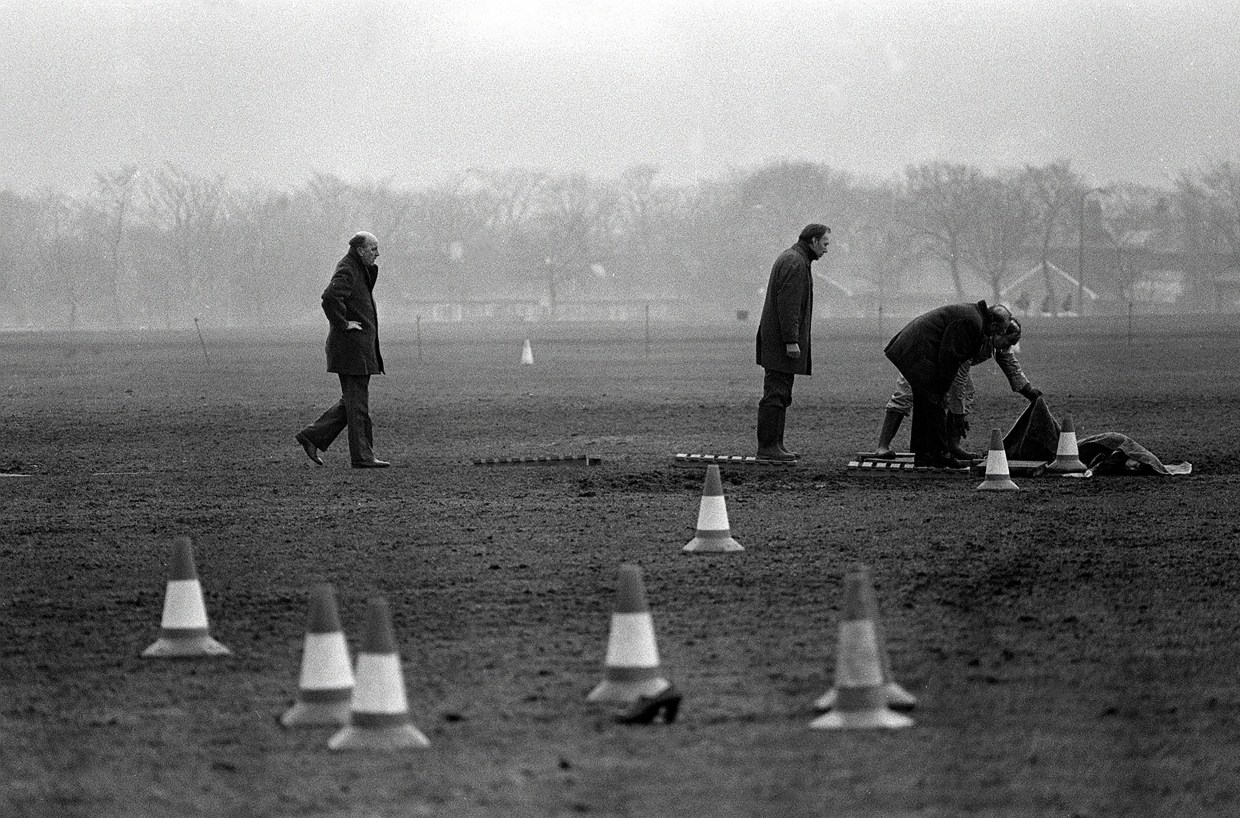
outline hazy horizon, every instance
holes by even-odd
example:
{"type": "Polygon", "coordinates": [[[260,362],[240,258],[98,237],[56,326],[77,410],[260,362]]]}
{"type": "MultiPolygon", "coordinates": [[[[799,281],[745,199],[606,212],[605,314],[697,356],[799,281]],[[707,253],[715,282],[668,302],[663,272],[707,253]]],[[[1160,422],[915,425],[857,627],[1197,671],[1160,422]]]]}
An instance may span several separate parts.
{"type": "Polygon", "coordinates": [[[270,187],[296,186],[315,172],[408,185],[432,184],[474,168],[534,167],[611,176],[635,164],[654,164],[671,180],[684,181],[780,159],[817,161],[867,177],[888,178],[909,164],[940,160],[973,164],[986,169],[1066,159],[1091,181],[1164,184],[1181,171],[1235,156],[1240,139],[1240,53],[1234,46],[1240,3],[1171,0],[1123,2],[851,2],[550,2],[545,0],[426,2],[112,2],[0,0],[8,24],[0,35],[0,146],[8,160],[0,170],[0,188],[28,192],[39,188],[80,189],[97,173],[131,163],[146,167],[171,163],[191,173],[270,187]]]}

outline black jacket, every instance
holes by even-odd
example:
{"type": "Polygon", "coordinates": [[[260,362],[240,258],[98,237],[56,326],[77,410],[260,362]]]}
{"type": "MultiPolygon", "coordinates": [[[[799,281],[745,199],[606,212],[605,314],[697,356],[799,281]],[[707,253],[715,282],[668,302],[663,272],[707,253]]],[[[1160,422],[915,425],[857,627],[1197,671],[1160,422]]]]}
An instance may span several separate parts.
{"type": "Polygon", "coordinates": [[[795,374],[812,375],[811,348],[811,331],[813,300],[813,284],[811,270],[814,254],[807,243],[799,241],[778,256],[771,270],[756,340],[756,363],[766,369],[795,374]],[[799,343],[801,353],[799,358],[791,358],[786,354],[785,344],[799,343]]]}
{"type": "Polygon", "coordinates": [[[375,264],[368,269],[351,248],[349,253],[339,261],[332,277],[322,296],[322,307],[330,326],[326,344],[327,372],[358,376],[384,373],[383,364],[379,346],[377,311],[372,293],[379,269],[375,264]],[[362,330],[345,330],[348,321],[356,321],[362,326],[362,330]]]}

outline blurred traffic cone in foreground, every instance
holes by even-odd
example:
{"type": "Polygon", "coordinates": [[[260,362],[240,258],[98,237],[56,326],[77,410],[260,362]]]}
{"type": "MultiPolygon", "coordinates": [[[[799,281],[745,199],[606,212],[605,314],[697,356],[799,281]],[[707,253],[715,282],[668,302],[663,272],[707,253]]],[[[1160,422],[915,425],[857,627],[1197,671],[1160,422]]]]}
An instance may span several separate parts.
{"type": "Polygon", "coordinates": [[[1069,413],[1062,425],[1058,441],[1056,459],[1046,466],[1048,471],[1063,473],[1080,473],[1086,471],[1086,466],[1080,461],[1078,443],[1072,417],[1069,413]]]}
{"type": "Polygon", "coordinates": [[[287,727],[299,726],[346,725],[350,720],[350,704],[354,683],[345,636],[342,630],[332,585],[324,583],[317,586],[311,591],[307,631],[304,642],[297,701],[281,716],[280,723],[287,727]]]}
{"type": "Polygon", "coordinates": [[[588,694],[587,701],[632,703],[641,697],[653,697],[671,685],[661,674],[652,618],[647,605],[640,569],[635,565],[621,564],[619,568],[619,581],[615,606],[610,625],[609,641],[606,655],[604,680],[588,694]]]}
{"type": "Polygon", "coordinates": [[[369,601],[365,639],[358,656],[355,683],[351,704],[351,723],[338,731],[327,743],[331,750],[387,750],[428,747],[430,742],[411,722],[400,659],[393,634],[389,608],[385,598],[377,597],[369,601]]]}
{"type": "Polygon", "coordinates": [[[529,339],[527,338],[524,342],[520,363],[524,365],[530,365],[534,364],[532,349],[529,339]]]}
{"type": "Polygon", "coordinates": [[[913,720],[889,709],[877,622],[870,618],[865,599],[869,576],[867,571],[853,571],[845,577],[845,596],[838,637],[833,708],[809,724],[814,729],[897,728],[912,726],[913,720]]]}
{"type": "MultiPolygon", "coordinates": [[[[883,685],[887,706],[895,710],[911,710],[916,706],[917,700],[914,696],[894,681],[877,596],[874,587],[872,575],[869,568],[865,566],[858,566],[854,572],[863,575],[861,588],[864,619],[873,622],[876,632],[883,685]]],[[[815,707],[820,710],[830,710],[835,706],[838,695],[838,688],[833,688],[815,702],[815,707]]]]}
{"type": "Polygon", "coordinates": [[[703,491],[700,503],[695,536],[682,550],[690,552],[731,552],[744,550],[742,546],[731,536],[728,515],[721,485],[720,470],[718,465],[710,464],[707,468],[703,491]]]}
{"type": "Polygon", "coordinates": [[[195,566],[192,541],[189,536],[179,536],[173,543],[159,639],[142,652],[142,657],[151,658],[200,657],[229,655],[231,651],[210,636],[202,589],[195,566]]]}
{"type": "Polygon", "coordinates": [[[986,464],[985,480],[977,486],[977,490],[1018,490],[1018,486],[1011,480],[1009,468],[1001,432],[997,429],[992,429],[991,442],[986,464]]]}

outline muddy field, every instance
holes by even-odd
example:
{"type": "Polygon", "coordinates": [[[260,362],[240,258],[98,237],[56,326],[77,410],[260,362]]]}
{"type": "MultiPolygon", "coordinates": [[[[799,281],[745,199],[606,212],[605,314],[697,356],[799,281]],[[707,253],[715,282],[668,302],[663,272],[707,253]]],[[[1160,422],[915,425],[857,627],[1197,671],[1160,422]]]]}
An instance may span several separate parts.
{"type": "MultiPolygon", "coordinates": [[[[761,373],[752,363],[752,324],[653,328],[647,347],[642,326],[504,325],[471,336],[459,327],[384,328],[387,374],[371,384],[378,455],[395,463],[388,471],[350,470],[343,438],[316,469],[291,436],[337,396],[317,328],[262,334],[217,328],[137,335],[0,333],[0,472],[27,475],[0,479],[0,815],[11,816],[1083,815],[1233,815],[1240,812],[1240,556],[1240,444],[1235,437],[1240,321],[1209,316],[1183,324],[1138,319],[1132,339],[1114,322],[1027,322],[1021,359],[1058,417],[1071,410],[1079,435],[1123,431],[1168,462],[1191,461],[1192,476],[1020,480],[1021,492],[975,492],[976,477],[869,474],[845,469],[850,453],[872,446],[895,375],[876,332],[822,324],[815,335],[815,377],[798,381],[787,441],[806,455],[795,471],[723,471],[727,508],[742,554],[684,555],[695,526],[704,473],[670,465],[676,451],[750,454],[761,373]],[[371,595],[389,599],[414,723],[431,739],[430,749],[384,754],[329,752],[331,728],[285,731],[275,721],[294,696],[311,584],[333,582],[354,648],[371,595]],[[843,733],[809,730],[814,700],[831,687],[843,575],[858,561],[873,567],[896,680],[921,699],[908,731],[843,733]],[[586,704],[585,694],[600,680],[619,563],[641,565],[665,672],[686,694],[674,726],[620,727],[616,708],[586,704]],[[213,635],[235,655],[207,661],[149,661],[138,656],[158,635],[171,540],[192,534],[213,635]],[[592,454],[599,466],[472,466],[471,458],[592,454]],[[531,338],[535,365],[518,365],[524,338],[531,338]]],[[[991,426],[1006,429],[1025,407],[992,364],[976,370],[981,402],[969,443],[984,449],[991,426]]]]}

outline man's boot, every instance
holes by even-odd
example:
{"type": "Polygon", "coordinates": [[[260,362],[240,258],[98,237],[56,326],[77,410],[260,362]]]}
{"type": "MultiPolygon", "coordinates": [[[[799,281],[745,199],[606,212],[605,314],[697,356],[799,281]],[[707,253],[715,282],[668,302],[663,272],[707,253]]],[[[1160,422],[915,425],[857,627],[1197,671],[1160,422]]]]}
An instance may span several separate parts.
{"type": "Polygon", "coordinates": [[[964,449],[961,444],[962,442],[960,436],[949,435],[949,443],[948,454],[959,460],[978,462],[982,459],[981,454],[964,449]]]}
{"type": "Polygon", "coordinates": [[[785,410],[780,407],[758,406],[757,434],[758,446],[757,459],[788,461],[797,459],[779,447],[779,435],[785,410]]]}
{"type": "Polygon", "coordinates": [[[904,415],[897,411],[888,408],[885,413],[875,453],[876,457],[889,458],[895,458],[895,452],[891,444],[902,422],[904,415]]]}
{"type": "Polygon", "coordinates": [[[779,415],[777,446],[779,449],[795,458],[800,459],[800,453],[787,449],[785,445],[784,438],[786,419],[786,410],[782,410],[779,415]]]}
{"type": "Polygon", "coordinates": [[[978,461],[982,460],[982,455],[963,449],[962,442],[967,426],[964,416],[951,413],[947,419],[947,431],[948,448],[947,453],[958,460],[969,461],[978,461]]]}

